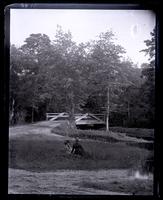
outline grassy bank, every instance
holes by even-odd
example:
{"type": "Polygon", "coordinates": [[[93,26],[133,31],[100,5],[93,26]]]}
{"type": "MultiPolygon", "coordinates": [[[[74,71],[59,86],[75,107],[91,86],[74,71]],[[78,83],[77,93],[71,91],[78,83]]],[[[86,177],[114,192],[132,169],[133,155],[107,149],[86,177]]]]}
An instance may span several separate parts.
{"type": "Polygon", "coordinates": [[[72,129],[68,127],[65,126],[65,124],[61,125],[63,126],[59,126],[53,129],[52,130],[51,132],[59,135],[72,137],[73,138],[77,137],[81,139],[90,139],[99,141],[103,141],[112,143],[112,142],[114,143],[119,141],[119,140],[110,136],[109,135],[106,131],[94,130],[86,130],[72,129]]]}
{"type": "MultiPolygon", "coordinates": [[[[76,136],[80,138],[95,139],[99,140],[103,140],[113,142],[115,142],[119,140],[115,138],[109,136],[109,133],[105,130],[90,130],[92,129],[87,130],[75,129],[70,128],[69,124],[65,121],[63,121],[60,126],[56,127],[55,126],[52,130],[52,133],[54,133],[65,136],[67,135],[71,137],[75,137],[76,136]]],[[[110,127],[110,132],[118,133],[122,133],[128,136],[141,139],[150,140],[154,140],[154,129],[150,129],[134,128],[115,127],[110,127]]]]}
{"type": "Polygon", "coordinates": [[[46,138],[36,135],[33,137],[26,137],[22,136],[18,138],[11,138],[9,145],[9,166],[12,168],[19,168],[29,170],[46,171],[60,169],[99,169],[122,168],[129,168],[138,167],[146,158],[150,153],[150,151],[136,147],[132,146],[128,146],[124,143],[108,143],[100,141],[96,141],[82,140],[81,143],[86,151],[87,151],[90,157],[84,158],[77,158],[72,155],[67,154],[64,148],[64,140],[56,140],[51,137],[46,136],[46,138]]]}
{"type": "Polygon", "coordinates": [[[154,129],[149,129],[137,128],[133,128],[117,127],[110,127],[110,130],[114,132],[126,133],[126,135],[133,137],[142,138],[148,140],[154,140],[154,129]]]}
{"type": "Polygon", "coordinates": [[[148,129],[141,129],[141,131],[138,131],[135,127],[135,129],[127,129],[129,133],[124,133],[125,129],[117,128],[115,126],[115,131],[117,132],[109,131],[111,132],[107,132],[104,130],[85,130],[75,129],[71,129],[66,122],[62,122],[62,125],[54,128],[50,131],[53,133],[64,136],[68,136],[73,138],[77,137],[81,139],[89,139],[97,141],[110,142],[108,143],[125,142],[127,145],[132,146],[138,147],[140,148],[144,148],[149,150],[153,150],[153,141],[145,141],[141,138],[143,137],[136,137],[137,135],[141,136],[142,135],[146,136],[145,138],[151,134],[152,136],[152,129],[150,133],[149,134],[148,129]],[[130,137],[127,136],[131,135],[130,136],[130,137]],[[138,134],[141,133],[140,135],[138,134]],[[135,138],[134,136],[135,134],[135,138]]]}

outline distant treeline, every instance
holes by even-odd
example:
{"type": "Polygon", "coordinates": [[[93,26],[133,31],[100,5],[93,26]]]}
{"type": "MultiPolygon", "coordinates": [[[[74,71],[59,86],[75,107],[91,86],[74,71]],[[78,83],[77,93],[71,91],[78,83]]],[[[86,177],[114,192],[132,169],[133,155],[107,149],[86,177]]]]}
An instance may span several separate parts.
{"type": "Polygon", "coordinates": [[[16,124],[44,120],[46,116],[46,112],[68,112],[73,120],[73,113],[82,113],[89,112],[106,114],[108,105],[109,105],[110,126],[142,127],[153,128],[154,124],[154,91],[155,93],[154,68],[155,43],[154,30],[151,34],[151,38],[145,41],[147,48],[143,51],[149,55],[150,59],[149,63],[143,64],[140,69],[128,59],[124,58],[125,49],[119,45],[114,44],[114,34],[110,31],[100,34],[98,38],[89,42],[77,44],[73,41],[72,36],[70,32],[65,32],[58,25],[55,36],[55,40],[51,41],[47,35],[43,34],[32,34],[27,38],[22,46],[19,48],[11,44],[10,54],[10,124],[16,124]],[[108,95],[108,88],[109,90],[109,98],[108,95]]]}

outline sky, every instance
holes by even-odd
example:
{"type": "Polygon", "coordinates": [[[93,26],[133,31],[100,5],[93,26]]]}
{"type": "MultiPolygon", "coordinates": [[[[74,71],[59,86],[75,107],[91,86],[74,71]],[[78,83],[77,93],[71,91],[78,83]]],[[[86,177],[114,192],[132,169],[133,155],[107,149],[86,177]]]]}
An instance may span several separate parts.
{"type": "Polygon", "coordinates": [[[155,14],[149,10],[80,10],[75,9],[71,10],[67,9],[11,9],[10,22],[10,38],[11,44],[15,44],[17,46],[21,46],[29,35],[33,33],[43,33],[49,36],[52,41],[55,38],[56,28],[59,24],[66,33],[69,30],[72,33],[73,39],[76,43],[85,42],[98,38],[97,37],[101,32],[105,32],[110,29],[114,34],[116,39],[115,43],[120,45],[125,48],[126,52],[125,57],[129,57],[133,62],[139,66],[143,63],[149,62],[147,58],[149,57],[139,51],[146,48],[144,41],[151,38],[150,34],[155,26],[156,20],[155,14]]]}

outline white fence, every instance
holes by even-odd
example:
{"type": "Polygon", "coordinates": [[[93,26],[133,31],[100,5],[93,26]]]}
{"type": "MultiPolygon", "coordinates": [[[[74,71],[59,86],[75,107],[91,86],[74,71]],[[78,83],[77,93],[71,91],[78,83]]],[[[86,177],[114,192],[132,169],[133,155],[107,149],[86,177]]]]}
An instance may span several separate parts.
{"type": "MultiPolygon", "coordinates": [[[[62,117],[60,118],[65,118],[65,119],[69,117],[68,113],[64,112],[62,113],[46,113],[46,120],[52,121],[57,120],[55,119],[62,117]]],[[[92,115],[101,119],[101,120],[105,121],[105,115],[103,114],[92,114],[91,112],[91,116],[92,115]]],[[[79,118],[86,114],[85,112],[84,114],[78,113],[80,114],[75,114],[75,117],[79,117],[79,118]]]]}

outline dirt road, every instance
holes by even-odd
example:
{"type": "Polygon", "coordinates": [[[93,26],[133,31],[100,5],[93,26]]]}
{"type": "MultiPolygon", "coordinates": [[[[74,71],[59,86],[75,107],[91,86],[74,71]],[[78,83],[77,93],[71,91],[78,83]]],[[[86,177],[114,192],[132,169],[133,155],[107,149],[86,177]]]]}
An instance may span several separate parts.
{"type": "MultiPolygon", "coordinates": [[[[62,136],[54,133],[55,132],[51,133],[51,130],[56,127],[61,125],[64,122],[60,121],[40,121],[42,122],[33,123],[33,124],[14,126],[16,127],[10,127],[9,130],[9,137],[18,137],[22,135],[27,135],[32,134],[32,135],[36,134],[41,136],[45,136],[47,135],[56,139],[57,140],[63,140],[67,138],[66,136],[62,136]]],[[[110,131],[109,136],[123,142],[129,142],[146,143],[152,143],[148,141],[143,139],[140,139],[133,137],[128,136],[124,133],[111,132],[110,131]]],[[[71,140],[72,138],[67,137],[71,140]]]]}
{"type": "Polygon", "coordinates": [[[54,133],[52,135],[51,130],[51,129],[60,125],[60,123],[59,122],[43,121],[44,122],[33,123],[35,124],[21,125],[9,128],[9,136],[10,138],[14,137],[15,138],[27,135],[37,135],[35,134],[42,136],[46,136],[55,138],[57,140],[61,140],[65,139],[65,137],[54,133]]]}

